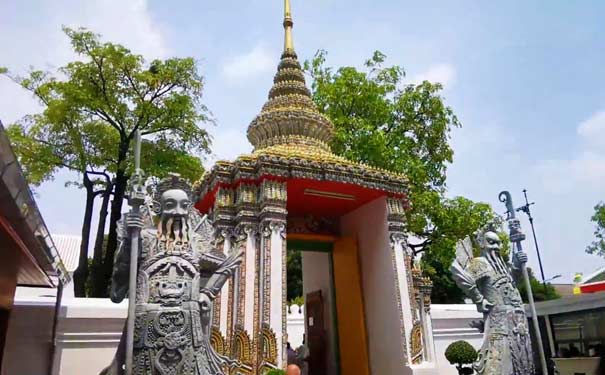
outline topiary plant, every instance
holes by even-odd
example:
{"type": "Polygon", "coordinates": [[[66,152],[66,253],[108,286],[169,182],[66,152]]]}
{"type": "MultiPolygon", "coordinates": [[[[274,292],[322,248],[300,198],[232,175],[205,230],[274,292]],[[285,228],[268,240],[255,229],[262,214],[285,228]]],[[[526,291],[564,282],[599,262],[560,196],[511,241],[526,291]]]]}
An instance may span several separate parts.
{"type": "Polygon", "coordinates": [[[284,370],[280,369],[272,369],[268,371],[263,375],[284,375],[287,373],[284,370]]]}
{"type": "Polygon", "coordinates": [[[447,348],[445,352],[445,357],[451,363],[449,364],[455,365],[460,375],[466,375],[473,374],[473,370],[472,367],[465,366],[473,363],[477,358],[478,354],[476,350],[467,341],[462,340],[451,343],[447,348]]]}

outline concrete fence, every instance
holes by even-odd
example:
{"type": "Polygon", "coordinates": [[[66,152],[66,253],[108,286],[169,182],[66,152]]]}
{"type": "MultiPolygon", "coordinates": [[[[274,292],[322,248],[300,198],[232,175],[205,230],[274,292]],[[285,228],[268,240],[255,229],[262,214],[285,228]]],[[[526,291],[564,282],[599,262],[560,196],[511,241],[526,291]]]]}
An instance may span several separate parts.
{"type": "MultiPolygon", "coordinates": [[[[64,299],[59,310],[56,333],[53,346],[52,330],[55,306],[53,295],[19,298],[15,303],[15,309],[11,315],[5,355],[4,373],[23,375],[72,375],[97,374],[111,362],[122,333],[127,310],[127,300],[120,304],[114,304],[106,299],[90,299],[70,298],[64,299]]],[[[463,339],[468,341],[477,348],[481,345],[482,334],[469,326],[470,322],[481,318],[473,305],[432,305],[432,323],[439,375],[456,375],[456,370],[447,361],[444,356],[445,349],[451,342],[463,339]]],[[[291,305],[288,310],[287,331],[292,348],[296,348],[302,344],[304,332],[304,306],[291,305]]]]}
{"type": "Polygon", "coordinates": [[[297,305],[292,305],[288,307],[287,320],[287,327],[288,341],[294,349],[295,349],[302,345],[305,329],[304,305],[301,306],[297,305]]]}

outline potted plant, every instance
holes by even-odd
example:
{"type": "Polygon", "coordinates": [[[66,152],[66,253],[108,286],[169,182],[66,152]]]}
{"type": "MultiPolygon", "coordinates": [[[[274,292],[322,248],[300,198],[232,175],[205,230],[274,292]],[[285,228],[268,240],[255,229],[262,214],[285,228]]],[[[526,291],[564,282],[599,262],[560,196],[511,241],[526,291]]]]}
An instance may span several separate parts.
{"type": "Polygon", "coordinates": [[[447,348],[445,352],[445,356],[448,361],[453,365],[455,365],[460,375],[469,375],[473,374],[473,370],[472,365],[477,358],[478,354],[476,350],[467,341],[462,340],[451,343],[447,348]]]}

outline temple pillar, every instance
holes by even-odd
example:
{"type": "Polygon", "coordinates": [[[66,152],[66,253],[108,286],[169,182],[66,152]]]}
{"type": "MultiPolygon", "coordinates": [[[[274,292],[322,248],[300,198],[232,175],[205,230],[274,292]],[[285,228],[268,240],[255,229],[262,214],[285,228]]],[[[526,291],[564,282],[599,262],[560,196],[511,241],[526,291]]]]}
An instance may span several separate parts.
{"type": "Polygon", "coordinates": [[[251,183],[242,183],[235,189],[235,223],[235,250],[243,252],[242,262],[233,279],[233,286],[229,304],[232,313],[228,317],[228,333],[231,343],[231,356],[241,363],[240,370],[244,373],[252,373],[255,363],[254,316],[256,308],[254,300],[256,265],[255,257],[257,252],[258,224],[258,186],[251,183]]]}
{"type": "Polygon", "coordinates": [[[432,331],[432,320],[430,311],[431,299],[432,283],[429,278],[424,277],[423,280],[423,284],[421,287],[422,300],[421,301],[421,319],[423,326],[423,338],[425,358],[426,362],[435,362],[435,349],[432,331]]]}
{"type": "MultiPolygon", "coordinates": [[[[230,188],[218,188],[216,195],[216,199],[210,216],[213,222],[215,230],[216,246],[220,250],[227,256],[231,253],[234,245],[235,215],[235,191],[230,188]]],[[[227,280],[216,299],[213,309],[213,322],[212,326],[215,337],[215,350],[221,354],[226,355],[230,352],[230,348],[231,324],[228,324],[233,308],[230,302],[230,297],[233,293],[234,283],[234,276],[231,279],[227,280]]]]}
{"type": "Polygon", "coordinates": [[[387,198],[387,217],[389,233],[390,246],[396,285],[396,296],[400,318],[400,332],[403,339],[401,344],[403,349],[406,363],[409,364],[410,360],[409,356],[410,350],[406,332],[411,332],[413,325],[414,306],[413,299],[413,286],[411,280],[411,271],[409,268],[409,260],[407,252],[405,228],[405,216],[404,203],[402,200],[387,198]]]}
{"type": "Polygon", "coordinates": [[[287,342],[286,323],[287,306],[286,273],[286,207],[287,191],[285,182],[265,180],[261,183],[260,192],[260,209],[261,231],[259,266],[259,324],[258,328],[260,333],[259,337],[262,341],[259,346],[259,368],[261,369],[273,366],[282,368],[287,362],[287,355],[286,346],[287,342]]]}
{"type": "MultiPolygon", "coordinates": [[[[213,311],[213,327],[217,328],[225,338],[227,335],[227,324],[229,305],[229,295],[230,291],[233,286],[233,278],[230,278],[225,284],[217,297],[213,311]]],[[[227,256],[231,253],[233,240],[233,228],[222,228],[217,231],[217,247],[227,256]]]]}

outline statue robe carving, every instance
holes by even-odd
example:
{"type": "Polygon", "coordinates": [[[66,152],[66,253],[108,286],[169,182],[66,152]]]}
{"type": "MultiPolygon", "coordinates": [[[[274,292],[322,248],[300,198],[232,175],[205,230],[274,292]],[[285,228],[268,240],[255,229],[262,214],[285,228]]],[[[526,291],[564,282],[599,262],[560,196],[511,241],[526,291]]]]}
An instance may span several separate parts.
{"type": "MultiPolygon", "coordinates": [[[[159,219],[157,227],[152,226],[151,214],[126,218],[127,226],[141,226],[139,265],[137,278],[133,373],[155,375],[223,375],[222,366],[230,361],[215,353],[210,344],[212,304],[224,283],[229,279],[241,261],[241,253],[234,253],[227,257],[212,246],[213,227],[191,207],[189,185],[176,175],[159,183],[154,203],[159,219]]],[[[128,282],[130,243],[128,236],[124,234],[116,259],[112,281],[111,299],[115,302],[120,302],[128,292],[128,282]]],[[[125,335],[124,333],[113,362],[102,374],[123,374],[125,335]]]]}
{"type": "MultiPolygon", "coordinates": [[[[461,261],[460,255],[451,267],[452,274],[458,285],[477,306],[478,311],[484,313],[484,342],[479,352],[479,356],[474,365],[476,372],[481,375],[510,375],[533,374],[534,370],[530,336],[527,319],[522,300],[513,280],[513,273],[526,258],[525,254],[514,254],[513,269],[502,259],[500,254],[501,242],[495,230],[489,228],[477,234],[477,242],[481,249],[481,256],[461,261]]],[[[470,248],[470,243],[467,242],[466,248],[470,248]]]]}

